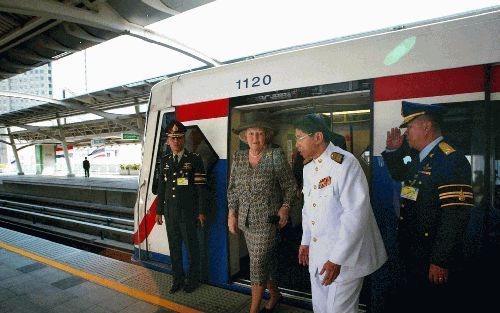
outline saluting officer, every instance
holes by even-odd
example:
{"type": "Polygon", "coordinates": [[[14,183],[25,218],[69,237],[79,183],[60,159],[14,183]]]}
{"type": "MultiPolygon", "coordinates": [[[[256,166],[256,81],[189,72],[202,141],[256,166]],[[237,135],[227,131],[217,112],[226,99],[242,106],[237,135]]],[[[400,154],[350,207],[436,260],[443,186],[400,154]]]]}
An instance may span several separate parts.
{"type": "Polygon", "coordinates": [[[400,252],[403,268],[403,288],[399,288],[400,292],[398,306],[391,309],[398,312],[402,310],[420,312],[447,312],[463,300],[458,289],[460,277],[456,271],[462,267],[463,255],[462,246],[473,200],[470,164],[462,153],[446,142],[441,133],[442,118],[445,111],[442,106],[422,104],[403,101],[402,106],[403,121],[400,126],[387,132],[386,149],[382,154],[393,179],[403,182],[400,197],[400,217],[398,229],[400,252]],[[402,136],[399,128],[407,128],[402,136]],[[411,161],[403,160],[410,155],[411,161]]]}
{"type": "Polygon", "coordinates": [[[196,229],[197,220],[203,227],[205,223],[204,205],[205,207],[206,177],[201,157],[197,154],[184,149],[186,128],[180,121],[173,120],[167,127],[167,143],[171,150],[161,159],[158,192],[158,200],[156,214],[156,221],[160,226],[163,222],[162,214],[165,218],[173,275],[173,283],[169,293],[173,294],[183,287],[185,292],[192,292],[198,287],[199,279],[199,252],[196,229]],[[188,261],[188,269],[185,277],[183,269],[182,248],[183,240],[186,246],[188,261]]]}
{"type": "Polygon", "coordinates": [[[304,205],[302,212],[303,234],[298,256],[300,264],[309,265],[314,313],[351,313],[358,312],[359,297],[364,277],[378,269],[387,259],[385,248],[371,207],[367,181],[359,162],[352,154],[330,143],[331,134],[320,114],[308,114],[295,123],[296,146],[305,160],[310,160],[303,168],[303,183],[304,205]]]}

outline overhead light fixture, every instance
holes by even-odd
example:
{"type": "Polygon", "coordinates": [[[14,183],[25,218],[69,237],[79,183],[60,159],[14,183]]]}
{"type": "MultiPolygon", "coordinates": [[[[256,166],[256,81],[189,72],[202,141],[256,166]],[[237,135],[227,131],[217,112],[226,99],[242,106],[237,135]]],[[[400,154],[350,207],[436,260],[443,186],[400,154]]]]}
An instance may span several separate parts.
{"type": "Polygon", "coordinates": [[[363,114],[370,113],[370,110],[368,109],[364,109],[366,110],[361,110],[343,111],[327,113],[322,113],[322,114],[327,116],[334,115],[338,115],[355,114],[363,114]]]}

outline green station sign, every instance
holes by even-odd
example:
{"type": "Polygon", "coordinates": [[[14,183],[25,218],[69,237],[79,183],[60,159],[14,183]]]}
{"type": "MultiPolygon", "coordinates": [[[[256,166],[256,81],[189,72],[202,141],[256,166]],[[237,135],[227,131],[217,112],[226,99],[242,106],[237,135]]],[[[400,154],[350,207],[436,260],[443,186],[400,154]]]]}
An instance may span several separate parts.
{"type": "Polygon", "coordinates": [[[140,136],[139,134],[126,133],[122,133],[122,139],[127,140],[138,140],[140,136]]]}

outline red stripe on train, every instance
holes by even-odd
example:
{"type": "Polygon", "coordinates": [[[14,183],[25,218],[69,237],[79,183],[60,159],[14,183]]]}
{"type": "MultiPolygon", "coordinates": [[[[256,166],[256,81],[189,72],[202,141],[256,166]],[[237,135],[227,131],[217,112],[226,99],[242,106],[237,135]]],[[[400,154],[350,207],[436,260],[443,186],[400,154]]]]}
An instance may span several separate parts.
{"type": "MultiPolygon", "coordinates": [[[[185,121],[189,121],[222,117],[227,117],[229,112],[229,99],[221,99],[217,100],[196,103],[178,106],[176,108],[176,119],[182,122],[185,121]]],[[[155,225],[157,198],[155,198],[149,210],[149,212],[140,222],[138,229],[134,234],[134,244],[137,245],[143,242],[149,235],[155,225]]]]}
{"type": "Polygon", "coordinates": [[[491,84],[491,92],[500,92],[500,66],[493,66],[491,72],[491,80],[490,78],[491,84]]]}
{"type": "Polygon", "coordinates": [[[185,121],[189,121],[205,119],[221,117],[227,117],[229,110],[229,99],[220,99],[216,100],[196,103],[178,106],[176,108],[176,119],[182,122],[185,121]]]}
{"type": "Polygon", "coordinates": [[[375,78],[374,101],[381,101],[416,98],[438,96],[479,92],[484,91],[485,82],[484,81],[484,71],[483,66],[474,66],[409,74],[379,78],[375,78]]]}
{"type": "Polygon", "coordinates": [[[148,213],[146,215],[141,221],[139,225],[138,229],[134,234],[134,244],[137,245],[141,243],[148,237],[156,223],[156,213],[157,201],[157,197],[156,197],[153,202],[150,208],[148,213]]]}

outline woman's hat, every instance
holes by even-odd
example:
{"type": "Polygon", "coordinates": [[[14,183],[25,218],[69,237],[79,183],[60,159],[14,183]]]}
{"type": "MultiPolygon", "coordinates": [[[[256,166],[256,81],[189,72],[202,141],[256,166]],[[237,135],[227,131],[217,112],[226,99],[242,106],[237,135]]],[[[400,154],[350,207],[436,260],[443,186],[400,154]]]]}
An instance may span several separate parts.
{"type": "Polygon", "coordinates": [[[275,135],[276,131],[272,124],[269,121],[269,114],[266,112],[249,112],[242,116],[242,120],[239,127],[232,129],[233,133],[240,135],[240,140],[245,141],[241,136],[241,132],[249,128],[263,128],[269,131],[271,135],[275,135]]]}

